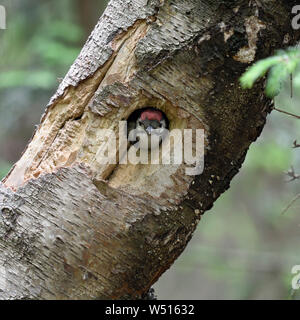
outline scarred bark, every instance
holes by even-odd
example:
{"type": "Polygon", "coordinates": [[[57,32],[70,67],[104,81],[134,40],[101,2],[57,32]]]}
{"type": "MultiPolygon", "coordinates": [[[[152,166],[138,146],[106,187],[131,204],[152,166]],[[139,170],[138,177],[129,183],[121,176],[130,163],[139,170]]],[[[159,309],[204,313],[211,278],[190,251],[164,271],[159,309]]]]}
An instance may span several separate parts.
{"type": "Polygon", "coordinates": [[[0,185],[0,299],[119,299],[140,299],[165,270],[169,268],[187,245],[202,215],[227,188],[242,164],[249,146],[260,135],[272,102],[264,97],[262,82],[250,91],[243,91],[239,85],[238,78],[252,62],[273,53],[274,49],[297,43],[300,33],[291,29],[291,10],[296,1],[274,0],[259,1],[165,0],[112,0],[88,40],[82,51],[50,102],[39,126],[21,158],[0,185]],[[202,176],[186,176],[185,165],[101,165],[97,159],[97,152],[103,140],[99,129],[107,128],[117,132],[119,121],[126,119],[135,110],[147,106],[159,108],[169,117],[171,129],[199,128],[205,130],[205,167],[202,176]]]}

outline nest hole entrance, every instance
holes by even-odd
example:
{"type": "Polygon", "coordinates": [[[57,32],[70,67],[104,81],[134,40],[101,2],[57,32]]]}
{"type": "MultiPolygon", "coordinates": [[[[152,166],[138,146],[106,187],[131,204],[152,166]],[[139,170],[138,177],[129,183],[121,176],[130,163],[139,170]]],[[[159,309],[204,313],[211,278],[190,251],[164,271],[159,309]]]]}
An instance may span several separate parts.
{"type": "Polygon", "coordinates": [[[127,120],[127,123],[134,122],[136,122],[140,115],[145,111],[150,110],[148,111],[158,112],[162,113],[163,116],[166,121],[167,129],[169,128],[169,124],[170,122],[166,114],[160,109],[153,107],[142,107],[144,108],[137,109],[130,114],[127,120]]]}
{"type": "Polygon", "coordinates": [[[146,149],[150,150],[159,147],[164,139],[167,135],[169,127],[169,120],[166,114],[161,110],[157,108],[151,107],[143,107],[132,112],[128,118],[127,123],[127,138],[130,145],[134,145],[141,149],[146,149]]]}
{"type": "MultiPolygon", "coordinates": [[[[162,157],[165,153],[163,146],[164,141],[169,144],[168,139],[163,139],[158,150],[157,156],[158,162],[154,163],[150,161],[146,164],[134,164],[130,162],[118,165],[110,176],[108,182],[109,186],[114,188],[123,189],[130,193],[137,195],[147,194],[157,198],[164,194],[167,198],[167,194],[173,193],[175,187],[178,197],[180,193],[177,187],[179,185],[185,190],[190,178],[184,176],[184,163],[180,164],[174,163],[166,164],[162,163],[162,157]],[[181,182],[174,182],[173,177],[177,177],[183,175],[181,182]]],[[[127,139],[129,132],[138,125],[139,118],[144,114],[143,120],[149,113],[153,115],[154,119],[160,114],[165,121],[165,127],[171,135],[173,129],[181,131],[189,127],[189,122],[192,117],[189,113],[184,111],[180,108],[169,104],[165,104],[160,107],[148,106],[145,103],[144,106],[132,111],[127,118],[127,139]]],[[[175,141],[172,137],[170,144],[170,157],[174,158],[174,145],[175,141]]],[[[131,150],[135,151],[135,146],[128,140],[128,156],[131,150]]],[[[151,151],[148,155],[151,161],[151,151]]],[[[139,156],[140,149],[136,152],[139,156]]]]}

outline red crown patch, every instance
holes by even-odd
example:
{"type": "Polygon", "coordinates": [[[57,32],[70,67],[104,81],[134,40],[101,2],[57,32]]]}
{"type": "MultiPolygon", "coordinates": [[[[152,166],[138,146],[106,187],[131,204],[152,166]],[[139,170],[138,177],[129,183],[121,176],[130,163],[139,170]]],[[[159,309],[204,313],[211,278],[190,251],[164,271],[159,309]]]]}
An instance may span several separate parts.
{"type": "Polygon", "coordinates": [[[143,111],[141,115],[141,120],[143,121],[147,118],[149,120],[154,120],[161,121],[163,116],[161,111],[148,109],[144,111],[143,111]]]}

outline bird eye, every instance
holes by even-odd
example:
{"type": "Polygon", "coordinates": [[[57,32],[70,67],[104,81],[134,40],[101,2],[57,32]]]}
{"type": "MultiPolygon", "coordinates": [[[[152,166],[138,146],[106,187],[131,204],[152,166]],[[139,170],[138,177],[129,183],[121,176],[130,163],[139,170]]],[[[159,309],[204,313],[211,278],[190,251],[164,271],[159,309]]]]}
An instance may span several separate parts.
{"type": "Polygon", "coordinates": [[[139,125],[142,126],[142,122],[140,121],[139,120],[139,125]]]}

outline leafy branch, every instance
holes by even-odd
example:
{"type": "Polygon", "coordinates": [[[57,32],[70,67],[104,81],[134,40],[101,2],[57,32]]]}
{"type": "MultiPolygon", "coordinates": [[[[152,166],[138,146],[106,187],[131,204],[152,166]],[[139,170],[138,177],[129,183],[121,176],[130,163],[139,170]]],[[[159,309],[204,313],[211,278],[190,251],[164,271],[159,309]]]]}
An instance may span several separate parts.
{"type": "MultiPolygon", "coordinates": [[[[291,91],[293,85],[296,87],[300,87],[300,65],[300,50],[294,46],[285,50],[278,50],[274,56],[259,61],[254,64],[244,73],[240,79],[240,82],[243,89],[251,89],[256,81],[265,76],[268,72],[265,91],[267,97],[273,98],[280,93],[280,91],[285,80],[290,76],[291,78],[291,91]]],[[[300,179],[300,175],[296,173],[292,166],[291,169],[286,173],[290,179],[289,182],[300,179]]],[[[300,194],[297,194],[283,210],[282,214],[288,211],[296,201],[300,199],[300,194]]],[[[275,107],[273,109],[280,112],[294,117],[300,120],[300,116],[291,113],[275,107]]],[[[300,148],[300,143],[299,145],[296,139],[293,144],[293,148],[300,148]]]]}
{"type": "Polygon", "coordinates": [[[245,89],[249,89],[253,87],[254,83],[259,79],[268,74],[265,92],[268,97],[273,98],[278,95],[285,80],[296,71],[296,73],[293,79],[293,82],[296,87],[300,87],[300,72],[297,68],[300,64],[300,49],[293,47],[283,50],[278,50],[274,56],[259,61],[254,64],[244,73],[240,79],[241,86],[245,89]]]}

